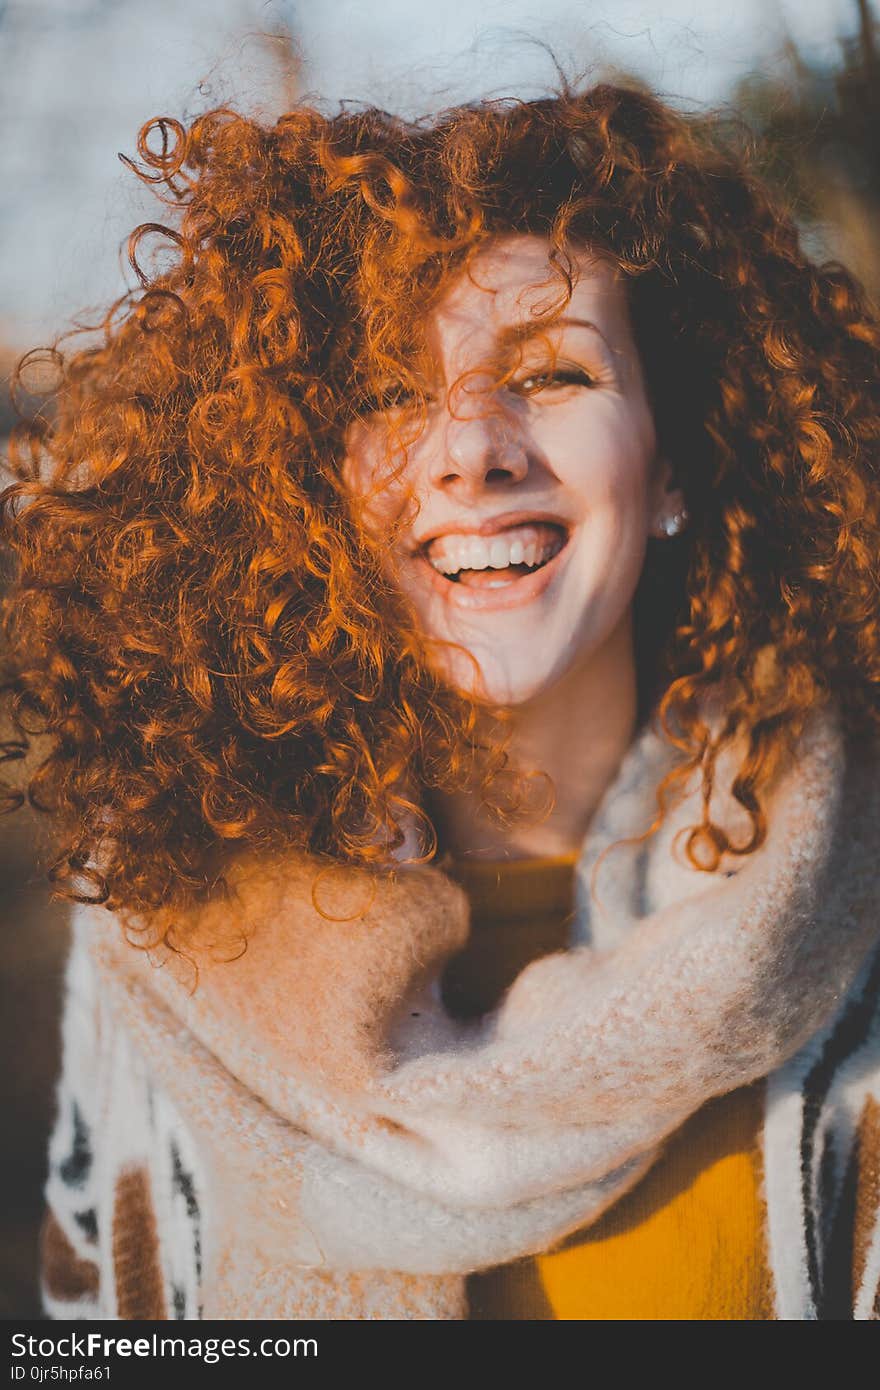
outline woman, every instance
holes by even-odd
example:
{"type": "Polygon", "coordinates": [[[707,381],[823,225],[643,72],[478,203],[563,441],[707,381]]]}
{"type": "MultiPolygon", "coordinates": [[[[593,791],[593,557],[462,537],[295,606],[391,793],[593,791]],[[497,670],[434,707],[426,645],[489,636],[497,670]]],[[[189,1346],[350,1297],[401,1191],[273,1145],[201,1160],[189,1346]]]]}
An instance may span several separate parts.
{"type": "Polygon", "coordinates": [[[44,1245],[46,1308],[55,1315],[139,1317],[870,1318],[880,1279],[877,1005],[879,656],[876,320],[845,270],[809,264],[793,227],[725,131],[634,90],[602,85],[547,101],[469,106],[414,126],[372,110],[328,119],[301,108],[268,129],[229,111],[144,128],[138,169],[180,212],[131,239],[141,287],[107,314],[104,339],[63,363],[55,413],[35,419],[13,449],[22,482],[4,494],[5,534],[19,565],[6,610],[13,715],[53,737],[28,792],[60,831],[52,877],[76,908],[44,1245]],[[137,261],[141,239],[158,232],[172,250],[148,272],[137,261]]]}

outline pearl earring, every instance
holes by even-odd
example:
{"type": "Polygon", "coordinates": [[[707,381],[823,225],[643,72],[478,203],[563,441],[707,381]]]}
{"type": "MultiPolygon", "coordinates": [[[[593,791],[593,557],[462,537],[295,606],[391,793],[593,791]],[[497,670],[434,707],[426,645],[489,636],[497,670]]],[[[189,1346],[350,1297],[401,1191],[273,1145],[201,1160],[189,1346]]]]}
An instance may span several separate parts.
{"type": "Polygon", "coordinates": [[[679,534],[685,527],[690,517],[686,507],[682,506],[671,514],[662,514],[657,520],[653,529],[653,534],[659,538],[670,538],[679,534]]]}

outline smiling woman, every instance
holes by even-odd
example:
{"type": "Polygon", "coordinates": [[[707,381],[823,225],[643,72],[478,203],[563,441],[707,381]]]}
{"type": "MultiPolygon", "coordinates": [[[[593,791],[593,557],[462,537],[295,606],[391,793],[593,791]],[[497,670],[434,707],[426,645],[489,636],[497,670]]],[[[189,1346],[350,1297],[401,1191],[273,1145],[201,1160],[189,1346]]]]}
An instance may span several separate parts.
{"type": "Polygon", "coordinates": [[[757,179],[734,129],[677,113],[647,93],[605,84],[543,101],[473,104],[412,125],[380,112],[292,110],[269,129],[230,111],[148,124],[139,139],[140,177],[163,188],[171,226],[149,223],[131,238],[141,288],[107,313],[103,340],[60,358],[57,401],[18,430],[1,521],[17,571],[4,606],[9,707],[21,737],[41,729],[49,751],[25,790],[56,834],[50,878],[77,905],[44,1248],[47,1310],[120,1317],[797,1318],[873,1316],[880,1286],[878,976],[880,825],[880,426],[876,316],[845,269],[811,264],[790,218],[757,179]],[[138,262],[141,242],[160,233],[173,248],[153,275],[138,262]]]}
{"type": "Polygon", "coordinates": [[[469,852],[566,852],[579,846],[609,773],[632,738],[638,717],[633,604],[649,537],[665,535],[670,517],[683,515],[683,494],[670,486],[671,468],[659,454],[655,425],[632,328],[623,276],[613,265],[582,248],[573,247],[564,286],[555,273],[547,237],[520,235],[491,239],[425,320],[426,380],[422,419],[413,397],[367,412],[349,429],[343,471],[356,499],[366,499],[359,518],[385,546],[385,564],[391,581],[410,599],[421,634],[435,645],[435,666],[446,683],[513,710],[519,748],[551,775],[557,792],[555,807],[539,825],[500,835],[487,824],[479,832],[470,815],[462,837],[446,824],[446,845],[465,840],[469,852]],[[561,702],[580,711],[578,732],[560,718],[561,702]]]}

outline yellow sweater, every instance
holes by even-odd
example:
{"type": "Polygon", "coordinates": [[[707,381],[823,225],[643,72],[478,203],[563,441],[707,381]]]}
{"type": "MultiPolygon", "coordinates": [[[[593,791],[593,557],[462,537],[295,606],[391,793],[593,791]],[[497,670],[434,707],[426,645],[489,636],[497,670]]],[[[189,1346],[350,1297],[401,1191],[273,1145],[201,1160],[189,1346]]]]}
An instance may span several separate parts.
{"type": "MultiPolygon", "coordinates": [[[[468,1291],[471,1319],[748,1320],[773,1318],[772,1284],[764,1246],[759,1142],[762,1082],[707,1104],[670,1139],[664,1154],[644,1180],[590,1228],[572,1236],[551,1253],[469,1276],[468,1291]]],[[[448,870],[467,890],[472,906],[472,940],[451,964],[444,979],[444,998],[449,1011],[465,1018],[486,1011],[530,960],[566,946],[572,912],[575,855],[560,858],[509,862],[459,861],[448,870]]]]}

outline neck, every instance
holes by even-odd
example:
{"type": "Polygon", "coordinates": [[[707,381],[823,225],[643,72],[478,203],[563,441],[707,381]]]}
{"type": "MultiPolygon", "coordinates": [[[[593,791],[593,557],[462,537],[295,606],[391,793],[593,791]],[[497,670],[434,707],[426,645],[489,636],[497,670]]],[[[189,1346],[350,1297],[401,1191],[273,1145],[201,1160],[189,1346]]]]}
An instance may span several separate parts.
{"type": "Polygon", "coordinates": [[[509,747],[511,762],[524,771],[534,769],[549,775],[555,792],[554,808],[541,823],[498,827],[489,820],[475,792],[433,796],[429,809],[438,833],[441,851],[470,858],[522,859],[575,853],[579,850],[596,809],[634,737],[637,719],[637,689],[631,618],[629,614],[600,649],[535,698],[512,709],[512,732],[509,747]]]}

